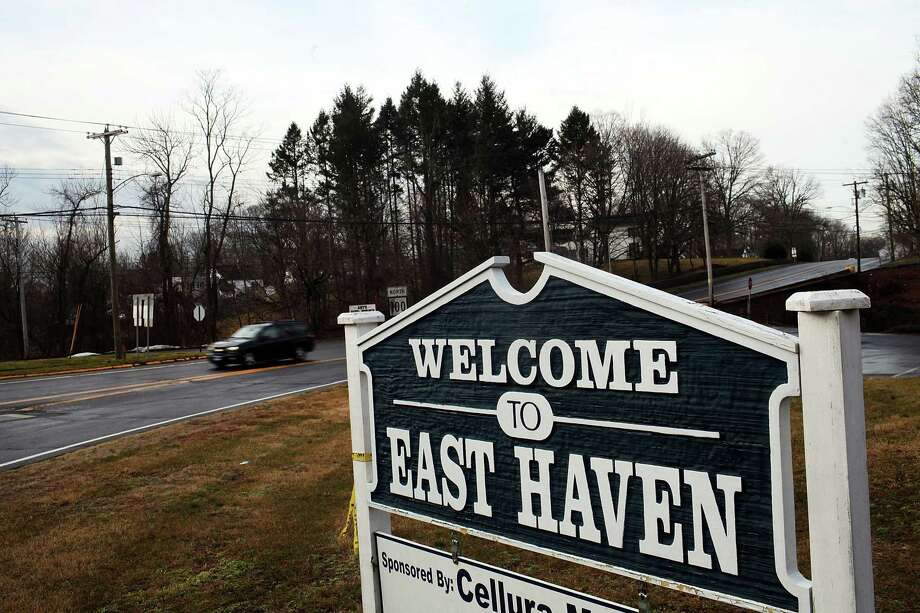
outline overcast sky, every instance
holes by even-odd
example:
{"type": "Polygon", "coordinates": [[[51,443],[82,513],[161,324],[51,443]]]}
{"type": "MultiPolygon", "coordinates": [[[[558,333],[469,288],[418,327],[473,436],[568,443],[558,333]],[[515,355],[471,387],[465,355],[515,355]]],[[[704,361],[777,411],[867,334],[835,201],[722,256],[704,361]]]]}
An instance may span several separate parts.
{"type": "MultiPolygon", "coordinates": [[[[307,126],[345,83],[364,85],[379,105],[388,95],[397,98],[417,68],[448,91],[457,80],[472,90],[483,73],[489,74],[505,92],[512,108],[526,107],[548,126],[557,127],[573,104],[589,111],[616,111],[632,119],[667,125],[694,143],[725,128],[748,131],[759,139],[768,163],[811,170],[822,183],[821,211],[852,223],[851,195],[840,185],[868,166],[864,122],[911,67],[920,46],[920,1],[830,2],[484,2],[311,2],[307,1],[217,2],[51,2],[5,0],[0,21],[1,111],[139,125],[153,112],[178,110],[199,69],[217,68],[247,96],[251,122],[265,138],[280,139],[290,120],[307,126]]],[[[0,115],[0,122],[76,130],[65,132],[0,125],[0,162],[27,169],[100,168],[103,146],[81,134],[91,126],[0,115]]],[[[21,177],[17,184],[18,211],[52,207],[46,192],[53,180],[21,177]]],[[[264,180],[268,143],[249,173],[254,187],[264,180]]],[[[134,198],[127,189],[118,198],[134,198]]],[[[126,156],[128,168],[138,164],[126,156]]]]}

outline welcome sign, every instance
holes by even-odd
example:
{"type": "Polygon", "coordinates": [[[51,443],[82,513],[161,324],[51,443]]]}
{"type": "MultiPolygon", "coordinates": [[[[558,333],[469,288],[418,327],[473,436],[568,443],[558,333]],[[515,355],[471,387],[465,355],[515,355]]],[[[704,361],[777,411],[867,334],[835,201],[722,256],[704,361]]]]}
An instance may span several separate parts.
{"type": "Polygon", "coordinates": [[[527,294],[512,289],[501,270],[507,258],[494,258],[358,340],[360,368],[368,389],[373,466],[369,506],[630,576],[760,610],[809,611],[809,584],[796,569],[788,425],[788,398],[799,394],[797,346],[795,338],[545,252],[535,256],[545,267],[541,277],[527,294]]]}

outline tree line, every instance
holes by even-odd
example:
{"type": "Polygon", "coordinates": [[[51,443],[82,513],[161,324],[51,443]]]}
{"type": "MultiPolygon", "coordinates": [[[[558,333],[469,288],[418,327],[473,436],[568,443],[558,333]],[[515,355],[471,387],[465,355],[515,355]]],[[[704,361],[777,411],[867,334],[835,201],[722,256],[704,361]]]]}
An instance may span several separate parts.
{"type": "MultiPolygon", "coordinates": [[[[201,72],[180,116],[156,115],[127,138],[126,146],[145,172],[136,179],[141,195],[134,203],[117,199],[120,219],[141,219],[148,230],[143,250],[118,254],[123,313],[130,317],[129,293],[157,293],[156,342],[185,345],[212,340],[231,326],[260,318],[295,317],[320,330],[332,328],[336,315],[353,303],[385,303],[386,286],[407,285],[411,299],[421,298],[494,254],[509,255],[511,282],[525,285],[532,274],[532,252],[544,249],[538,171],[544,168],[553,250],[603,269],[624,257],[645,263],[654,278],[679,273],[689,257],[702,256],[701,191],[705,189],[715,256],[765,255],[785,259],[795,246],[800,259],[842,258],[853,253],[852,233],[844,224],[821,217],[811,208],[820,194],[818,183],[802,171],[766,164],[755,136],[728,129],[696,145],[664,126],[633,122],[615,113],[590,114],[575,106],[555,130],[523,108],[513,108],[498,85],[486,76],[470,91],[458,84],[447,91],[417,72],[398,99],[386,98],[378,107],[365,89],[347,85],[307,126],[291,123],[264,170],[253,167],[254,151],[265,142],[250,131],[244,96],[215,72],[201,72]],[[691,169],[687,161],[708,150],[716,152],[703,172],[691,169]],[[257,193],[247,188],[247,178],[262,172],[269,187],[257,193]],[[191,320],[192,306],[201,303],[208,313],[202,325],[191,320]]],[[[101,184],[69,181],[53,191],[59,205],[44,232],[4,230],[0,238],[0,287],[11,288],[0,301],[0,358],[20,354],[17,295],[23,289],[29,297],[34,355],[63,355],[76,337],[75,350],[111,349],[101,184]],[[16,270],[23,257],[28,266],[21,288],[16,270]],[[74,334],[76,305],[82,305],[78,331],[74,334]]]]}
{"type": "Polygon", "coordinates": [[[916,255],[920,250],[920,54],[918,54],[913,69],[901,78],[893,95],[888,98],[868,121],[867,130],[871,148],[874,169],[873,194],[875,200],[886,212],[889,234],[887,242],[905,255],[916,255]]]}

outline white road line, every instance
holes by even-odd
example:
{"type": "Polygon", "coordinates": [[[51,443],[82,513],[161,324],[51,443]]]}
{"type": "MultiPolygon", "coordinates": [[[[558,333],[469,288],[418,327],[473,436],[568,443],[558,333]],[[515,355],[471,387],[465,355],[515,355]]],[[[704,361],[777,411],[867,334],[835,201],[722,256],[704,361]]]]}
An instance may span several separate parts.
{"type": "MultiPolygon", "coordinates": [[[[720,438],[720,432],[693,429],[659,426],[624,422],[595,420],[580,418],[553,416],[553,422],[606,428],[646,432],[669,435],[716,439],[720,438]]],[[[429,408],[454,412],[494,416],[498,413],[495,409],[484,409],[443,404],[401,400],[393,400],[394,405],[422,408],[429,408]]]]}
{"type": "Polygon", "coordinates": [[[179,363],[150,366],[114,368],[96,372],[74,373],[63,375],[43,377],[23,377],[7,381],[0,381],[0,386],[25,383],[31,383],[63,379],[103,375],[145,372],[147,371],[180,366],[186,366],[196,363],[205,363],[205,360],[187,360],[179,363]]]}
{"type": "Polygon", "coordinates": [[[893,376],[893,378],[896,378],[904,376],[914,372],[920,370],[920,366],[919,366],[904,371],[893,376]]]}
{"type": "Polygon", "coordinates": [[[280,393],[272,395],[199,412],[153,423],[90,439],[9,461],[0,464],[0,469],[10,466],[75,448],[103,441],[109,439],[162,426],[172,423],[217,412],[257,403],[340,384],[348,381],[345,379],[332,382],[280,393]]]}

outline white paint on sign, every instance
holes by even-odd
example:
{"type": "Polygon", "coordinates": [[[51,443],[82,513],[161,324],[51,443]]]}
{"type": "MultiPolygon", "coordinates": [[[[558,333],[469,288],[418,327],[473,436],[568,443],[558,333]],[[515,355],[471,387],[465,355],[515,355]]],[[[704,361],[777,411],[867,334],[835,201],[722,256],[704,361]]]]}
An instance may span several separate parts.
{"type": "Polygon", "coordinates": [[[200,304],[196,304],[193,311],[193,316],[196,321],[201,322],[205,317],[206,312],[204,307],[200,304]]]}
{"type": "Polygon", "coordinates": [[[435,611],[457,613],[486,611],[544,613],[634,613],[637,609],[598,598],[463,557],[458,557],[456,564],[447,553],[387,534],[377,532],[376,536],[377,558],[380,570],[380,588],[384,612],[415,613],[428,613],[435,611]]]}

